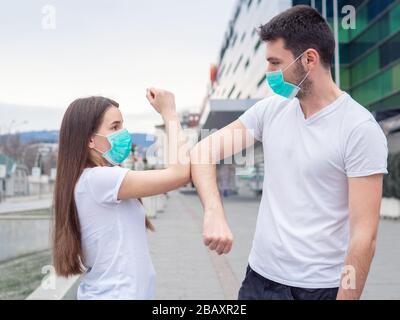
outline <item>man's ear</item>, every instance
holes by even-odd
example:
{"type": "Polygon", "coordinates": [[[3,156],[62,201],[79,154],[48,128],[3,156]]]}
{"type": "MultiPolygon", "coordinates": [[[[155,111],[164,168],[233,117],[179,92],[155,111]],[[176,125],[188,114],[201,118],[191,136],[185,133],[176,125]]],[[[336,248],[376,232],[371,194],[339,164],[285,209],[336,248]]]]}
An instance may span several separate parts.
{"type": "Polygon", "coordinates": [[[304,55],[306,64],[310,70],[311,69],[314,68],[317,64],[320,59],[320,56],[318,52],[314,49],[308,49],[305,53],[304,55]]]}

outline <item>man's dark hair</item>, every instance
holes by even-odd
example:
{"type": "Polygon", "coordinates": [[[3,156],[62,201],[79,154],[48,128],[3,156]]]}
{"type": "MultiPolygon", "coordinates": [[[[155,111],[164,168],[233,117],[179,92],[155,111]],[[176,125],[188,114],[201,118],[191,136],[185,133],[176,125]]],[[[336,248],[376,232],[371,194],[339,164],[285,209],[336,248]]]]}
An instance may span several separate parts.
{"type": "Polygon", "coordinates": [[[315,10],[312,7],[304,5],[297,5],[279,14],[273,18],[267,23],[259,28],[259,35],[263,41],[272,41],[281,38],[284,40],[285,48],[291,51],[295,57],[301,55],[306,50],[311,48],[316,50],[320,55],[322,64],[327,68],[330,68],[334,54],[335,48],[335,41],[331,30],[325,19],[315,10]]]}

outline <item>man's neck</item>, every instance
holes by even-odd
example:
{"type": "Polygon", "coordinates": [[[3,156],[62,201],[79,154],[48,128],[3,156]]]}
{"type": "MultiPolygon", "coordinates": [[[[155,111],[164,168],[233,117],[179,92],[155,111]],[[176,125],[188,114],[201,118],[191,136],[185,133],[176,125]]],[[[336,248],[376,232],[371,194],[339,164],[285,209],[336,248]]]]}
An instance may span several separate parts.
{"type": "Polygon", "coordinates": [[[320,79],[323,81],[314,81],[313,86],[310,93],[306,97],[299,99],[300,103],[305,119],[307,119],[333,102],[344,93],[341,91],[333,81],[331,77],[330,77],[326,79],[320,79]]]}

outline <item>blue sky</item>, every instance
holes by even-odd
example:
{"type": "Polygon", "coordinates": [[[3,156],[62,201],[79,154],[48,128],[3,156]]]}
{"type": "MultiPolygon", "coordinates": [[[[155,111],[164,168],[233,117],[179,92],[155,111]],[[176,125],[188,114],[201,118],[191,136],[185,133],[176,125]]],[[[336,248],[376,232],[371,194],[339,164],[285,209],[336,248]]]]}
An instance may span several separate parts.
{"type": "Polygon", "coordinates": [[[102,95],[113,98],[119,102],[131,131],[152,132],[154,124],[161,121],[145,100],[145,88],[152,85],[167,88],[175,93],[179,110],[189,109],[197,111],[206,92],[210,64],[216,62],[223,37],[237,0],[148,0],[144,1],[134,0],[45,0],[0,0],[0,46],[1,50],[0,69],[0,105],[1,111],[0,128],[3,132],[13,119],[16,123],[28,120],[27,124],[21,124],[19,130],[57,129],[63,112],[70,102],[79,96],[102,95]],[[42,10],[49,4],[55,9],[55,29],[43,29],[42,24],[46,17],[42,10]]]}

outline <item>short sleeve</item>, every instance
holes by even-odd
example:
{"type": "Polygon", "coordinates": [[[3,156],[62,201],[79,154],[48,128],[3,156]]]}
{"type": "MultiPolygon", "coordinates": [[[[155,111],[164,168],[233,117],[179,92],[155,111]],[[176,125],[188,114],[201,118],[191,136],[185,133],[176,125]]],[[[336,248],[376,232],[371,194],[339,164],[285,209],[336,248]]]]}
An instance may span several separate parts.
{"type": "Polygon", "coordinates": [[[268,98],[258,102],[251,107],[240,116],[239,119],[243,124],[249,131],[258,141],[262,141],[265,112],[268,104],[268,98]]]}
{"type": "Polygon", "coordinates": [[[387,161],[388,155],[387,140],[382,130],[377,122],[371,119],[362,123],[350,133],[350,135],[347,140],[345,151],[345,170],[348,177],[359,177],[382,173],[383,174],[387,174],[387,161]]]}
{"type": "Polygon", "coordinates": [[[96,201],[101,204],[118,204],[122,200],[118,200],[118,193],[123,180],[129,169],[117,166],[112,167],[97,167],[90,169],[87,175],[86,181],[90,192],[96,201]]]}

